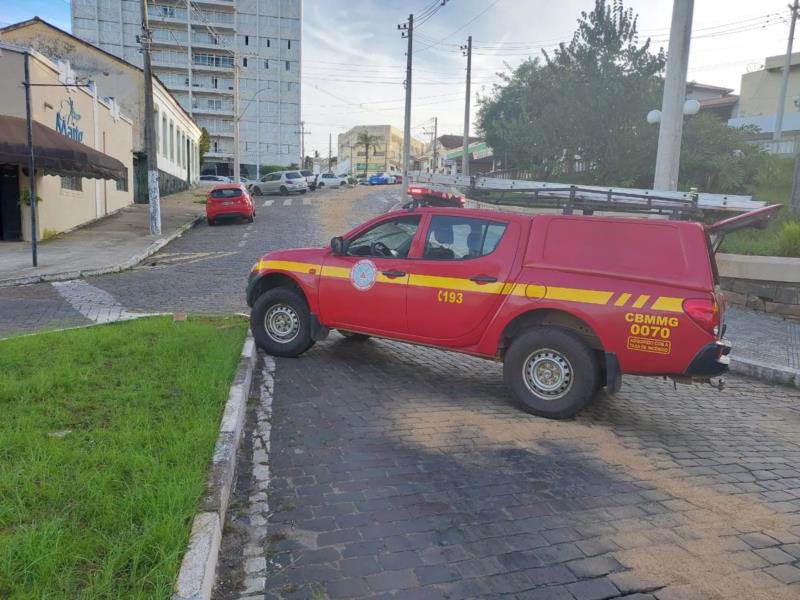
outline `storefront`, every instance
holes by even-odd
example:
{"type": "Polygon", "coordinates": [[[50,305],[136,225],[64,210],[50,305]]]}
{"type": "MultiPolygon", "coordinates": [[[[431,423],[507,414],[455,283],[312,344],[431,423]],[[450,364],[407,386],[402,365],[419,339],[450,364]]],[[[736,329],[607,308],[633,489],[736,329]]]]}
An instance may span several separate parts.
{"type": "Polygon", "coordinates": [[[0,44],[0,106],[0,241],[31,240],[30,200],[28,192],[28,157],[25,90],[25,61],[28,60],[33,127],[37,221],[36,239],[46,238],[103,217],[132,203],[132,121],[120,113],[116,102],[99,99],[94,86],[68,86],[76,81],[67,63],[54,63],[40,54],[10,45],[0,44]]]}

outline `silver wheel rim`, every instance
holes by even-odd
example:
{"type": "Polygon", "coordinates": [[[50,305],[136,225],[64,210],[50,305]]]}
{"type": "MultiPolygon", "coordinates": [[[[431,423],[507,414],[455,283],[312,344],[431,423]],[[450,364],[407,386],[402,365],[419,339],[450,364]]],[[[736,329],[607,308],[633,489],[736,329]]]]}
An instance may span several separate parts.
{"type": "Polygon", "coordinates": [[[551,349],[540,349],[528,356],[523,365],[523,380],[530,391],[540,399],[551,401],[560,399],[570,391],[574,380],[572,366],[568,359],[561,353],[551,349]]]}
{"type": "Polygon", "coordinates": [[[264,316],[264,327],[268,336],[275,342],[283,344],[290,343],[298,336],[300,327],[300,321],[297,312],[291,307],[285,304],[276,304],[271,307],[264,316]]]}

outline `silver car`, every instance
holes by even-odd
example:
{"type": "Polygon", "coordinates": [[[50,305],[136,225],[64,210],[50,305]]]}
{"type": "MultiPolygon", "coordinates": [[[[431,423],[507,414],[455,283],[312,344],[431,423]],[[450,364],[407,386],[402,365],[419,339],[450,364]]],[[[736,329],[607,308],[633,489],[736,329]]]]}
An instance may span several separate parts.
{"type": "Polygon", "coordinates": [[[293,192],[303,194],[307,192],[308,188],[305,177],[298,171],[277,171],[264,176],[257,182],[252,184],[251,190],[254,195],[273,194],[279,194],[286,195],[293,192]]]}

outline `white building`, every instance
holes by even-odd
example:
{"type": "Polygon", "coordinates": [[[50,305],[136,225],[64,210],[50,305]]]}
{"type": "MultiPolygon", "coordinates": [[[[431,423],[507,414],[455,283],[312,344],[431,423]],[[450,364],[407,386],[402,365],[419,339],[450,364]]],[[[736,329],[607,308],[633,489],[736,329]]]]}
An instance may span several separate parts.
{"type": "MultiPolygon", "coordinates": [[[[154,72],[174,94],[199,125],[207,129],[211,137],[211,148],[202,167],[203,172],[233,175],[235,65],[238,66],[240,118],[240,162],[242,176],[254,178],[260,164],[285,165],[301,162],[300,126],[302,15],[302,0],[162,0],[155,2],[148,0],[148,14],[153,37],[152,60],[154,72]]],[[[135,64],[142,65],[138,36],[141,32],[140,0],[71,0],[73,31],[75,35],[135,64]]]]}

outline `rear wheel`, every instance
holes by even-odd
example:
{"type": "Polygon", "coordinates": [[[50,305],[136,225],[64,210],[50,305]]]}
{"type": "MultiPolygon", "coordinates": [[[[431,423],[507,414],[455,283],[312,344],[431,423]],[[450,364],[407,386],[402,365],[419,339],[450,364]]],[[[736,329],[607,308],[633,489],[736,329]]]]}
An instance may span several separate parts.
{"type": "Polygon", "coordinates": [[[300,193],[301,195],[306,193],[308,191],[304,189],[305,190],[300,190],[300,193]]]}
{"type": "Polygon", "coordinates": [[[261,196],[262,194],[261,188],[259,187],[254,187],[253,189],[253,193],[258,196],[261,196]]]}
{"type": "Polygon", "coordinates": [[[304,298],[297,292],[287,288],[280,287],[271,289],[259,296],[251,309],[250,324],[256,344],[271,355],[285,357],[297,357],[315,344],[310,335],[310,313],[304,298]]]}
{"type": "Polygon", "coordinates": [[[288,194],[288,189],[284,186],[280,186],[280,193],[284,195],[288,194]]]}
{"type": "Polygon", "coordinates": [[[248,223],[252,223],[254,222],[255,212],[254,212],[248,217],[247,221],[248,223]]]}
{"type": "Polygon", "coordinates": [[[317,186],[318,188],[322,188],[326,185],[325,184],[324,182],[320,182],[317,186]]]}
{"type": "Polygon", "coordinates": [[[207,220],[209,226],[214,226],[215,222],[213,219],[209,218],[207,220]]]}
{"type": "Polygon", "coordinates": [[[561,327],[545,326],[526,330],[514,339],[506,354],[504,362],[504,378],[524,410],[539,416],[556,419],[562,419],[572,417],[586,406],[593,398],[598,388],[599,368],[593,352],[581,338],[570,330],[561,327]]]}

